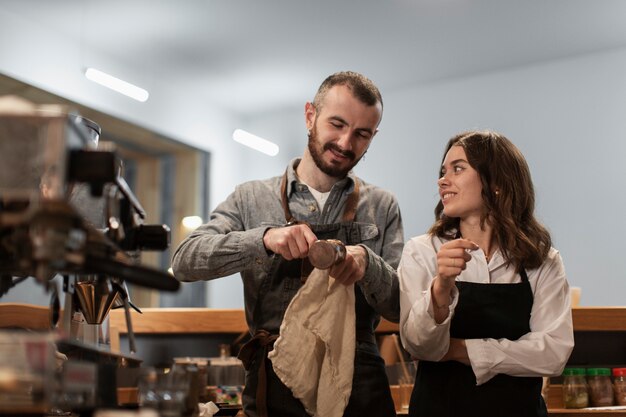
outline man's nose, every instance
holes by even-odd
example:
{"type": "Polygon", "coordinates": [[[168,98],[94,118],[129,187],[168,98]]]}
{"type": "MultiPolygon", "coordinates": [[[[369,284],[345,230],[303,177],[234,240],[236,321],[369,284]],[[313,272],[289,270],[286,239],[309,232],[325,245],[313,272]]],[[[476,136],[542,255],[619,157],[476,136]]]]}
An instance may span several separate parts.
{"type": "Polygon", "coordinates": [[[348,131],[341,134],[337,141],[338,146],[339,146],[344,150],[352,150],[352,132],[348,131]]]}

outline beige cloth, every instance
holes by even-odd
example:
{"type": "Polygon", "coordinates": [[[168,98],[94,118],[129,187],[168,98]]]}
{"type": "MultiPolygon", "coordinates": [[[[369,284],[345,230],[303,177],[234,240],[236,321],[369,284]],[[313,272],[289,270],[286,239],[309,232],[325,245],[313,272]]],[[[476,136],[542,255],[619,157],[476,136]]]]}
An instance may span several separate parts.
{"type": "Polygon", "coordinates": [[[285,385],[290,388],[294,396],[300,400],[309,414],[322,417],[342,417],[351,393],[354,368],[355,342],[355,302],[354,285],[344,286],[329,276],[328,270],[314,270],[289,304],[280,328],[280,335],[268,356],[272,362],[274,371],[285,385]]]}

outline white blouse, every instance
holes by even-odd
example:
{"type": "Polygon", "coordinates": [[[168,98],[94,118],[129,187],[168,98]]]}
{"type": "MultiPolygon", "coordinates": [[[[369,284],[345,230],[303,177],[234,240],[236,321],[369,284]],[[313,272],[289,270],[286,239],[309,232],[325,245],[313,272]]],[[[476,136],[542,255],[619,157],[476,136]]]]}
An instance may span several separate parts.
{"type": "MultiPolygon", "coordinates": [[[[515,341],[504,339],[467,339],[466,343],[469,359],[479,386],[500,373],[515,376],[560,376],[574,345],[570,293],[562,260],[557,250],[551,248],[548,257],[539,268],[526,270],[534,297],[530,320],[530,332],[515,341]]],[[[433,280],[437,273],[437,252],[446,240],[429,234],[413,238],[405,245],[399,267],[401,316],[400,321],[400,333],[403,347],[418,360],[439,361],[446,353],[449,346],[451,320],[458,302],[458,290],[454,287],[449,317],[440,324],[435,323],[433,307],[431,303],[431,288],[433,280]]],[[[456,279],[464,282],[503,284],[521,282],[521,278],[512,266],[507,267],[501,252],[496,251],[488,264],[482,249],[469,252],[473,258],[467,263],[466,269],[456,279]]]]}

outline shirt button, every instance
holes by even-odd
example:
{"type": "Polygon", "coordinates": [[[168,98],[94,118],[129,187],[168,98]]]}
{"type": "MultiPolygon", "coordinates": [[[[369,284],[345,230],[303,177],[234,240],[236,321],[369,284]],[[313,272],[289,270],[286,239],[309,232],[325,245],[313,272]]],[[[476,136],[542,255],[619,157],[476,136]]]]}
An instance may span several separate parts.
{"type": "Polygon", "coordinates": [[[311,204],[309,207],[309,211],[312,212],[314,212],[318,209],[315,207],[316,206],[311,204]]]}

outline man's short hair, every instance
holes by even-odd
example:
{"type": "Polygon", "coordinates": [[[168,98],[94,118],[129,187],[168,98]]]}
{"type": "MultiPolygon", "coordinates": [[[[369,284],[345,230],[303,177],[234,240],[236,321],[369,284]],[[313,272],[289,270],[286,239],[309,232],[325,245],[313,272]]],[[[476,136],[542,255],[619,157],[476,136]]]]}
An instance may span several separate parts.
{"type": "Polygon", "coordinates": [[[326,93],[333,87],[339,85],[343,85],[347,86],[352,90],[354,97],[363,103],[369,106],[374,106],[378,101],[383,107],[383,101],[379,90],[371,80],[359,73],[351,71],[342,71],[328,76],[321,84],[315,96],[313,103],[319,112],[326,93]]]}

